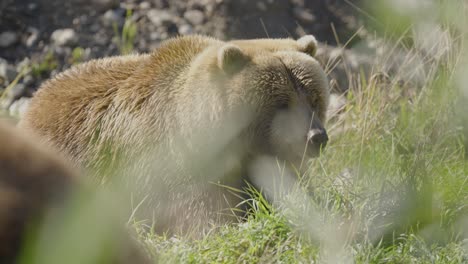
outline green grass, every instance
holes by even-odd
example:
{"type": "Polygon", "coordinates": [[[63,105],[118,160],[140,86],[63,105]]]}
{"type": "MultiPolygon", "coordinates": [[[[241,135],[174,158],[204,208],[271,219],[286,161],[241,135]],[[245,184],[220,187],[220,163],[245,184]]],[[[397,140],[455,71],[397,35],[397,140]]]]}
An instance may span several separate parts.
{"type": "Polygon", "coordinates": [[[69,58],[70,65],[71,64],[77,64],[83,62],[83,57],[85,50],[81,47],[75,47],[72,51],[71,58],[69,58]]]}
{"type": "Polygon", "coordinates": [[[58,65],[58,62],[54,55],[55,54],[51,51],[50,50],[40,62],[33,63],[31,66],[31,71],[32,75],[38,78],[41,77],[45,77],[49,75],[52,70],[57,69],[58,65]]]}
{"type": "Polygon", "coordinates": [[[129,9],[127,9],[125,21],[123,27],[119,33],[118,25],[114,23],[113,25],[114,33],[116,37],[116,40],[120,53],[124,55],[131,53],[133,51],[135,39],[137,35],[137,25],[132,18],[132,11],[129,9]]]}
{"type": "Polygon", "coordinates": [[[312,161],[308,188],[314,193],[305,201],[301,200],[300,205],[290,207],[292,203],[270,213],[261,210],[253,213],[247,222],[219,228],[203,239],[194,241],[161,237],[157,235],[142,235],[142,239],[162,262],[191,263],[211,263],[215,262],[232,263],[311,263],[316,262],[341,263],[468,263],[467,232],[468,171],[459,134],[455,128],[445,124],[453,113],[446,111],[426,113],[426,122],[412,120],[420,113],[422,106],[411,106],[405,101],[398,102],[410,112],[395,112],[390,105],[383,108],[374,105],[377,100],[369,100],[361,110],[354,99],[348,107],[347,123],[356,125],[351,130],[334,139],[323,158],[312,161]],[[300,207],[313,207],[312,213],[300,207]],[[437,117],[438,123],[430,119],[437,117]],[[344,173],[351,174],[345,179],[344,173]],[[384,112],[378,114],[377,108],[384,112]]]}

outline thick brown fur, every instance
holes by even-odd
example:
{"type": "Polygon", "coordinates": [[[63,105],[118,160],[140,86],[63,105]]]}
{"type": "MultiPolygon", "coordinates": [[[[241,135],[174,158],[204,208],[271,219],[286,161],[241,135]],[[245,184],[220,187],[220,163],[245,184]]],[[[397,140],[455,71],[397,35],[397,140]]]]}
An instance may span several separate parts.
{"type": "Polygon", "coordinates": [[[210,182],[241,188],[252,158],[259,155],[272,155],[298,164],[304,153],[313,155],[324,141],[307,145],[309,130],[324,132],[323,123],[328,102],[328,84],[324,71],[313,57],[317,44],[311,35],[300,39],[262,39],[225,42],[204,36],[187,36],[166,41],[151,54],[114,57],[90,61],[66,71],[43,84],[32,100],[20,126],[36,133],[79,165],[92,170],[103,179],[123,175],[130,184],[137,183],[139,191],[150,195],[148,207],[166,208],[155,215],[163,223],[168,222],[170,226],[183,226],[189,221],[213,219],[213,212],[235,206],[240,200],[210,182]]]}
{"type": "MultiPolygon", "coordinates": [[[[43,145],[37,143],[38,139],[24,134],[19,130],[0,120],[0,258],[0,263],[16,263],[20,255],[24,253],[26,245],[32,246],[34,234],[38,234],[43,227],[46,217],[58,213],[66,207],[70,198],[82,185],[77,174],[68,163],[57,157],[55,153],[49,150],[43,145]]],[[[109,263],[149,263],[137,247],[124,235],[117,244],[124,245],[116,250],[116,256],[109,258],[109,263]]],[[[50,236],[46,243],[51,243],[50,239],[54,236],[50,236]]],[[[46,254],[58,253],[53,251],[46,254]]],[[[102,250],[108,251],[109,247],[102,250]]]]}

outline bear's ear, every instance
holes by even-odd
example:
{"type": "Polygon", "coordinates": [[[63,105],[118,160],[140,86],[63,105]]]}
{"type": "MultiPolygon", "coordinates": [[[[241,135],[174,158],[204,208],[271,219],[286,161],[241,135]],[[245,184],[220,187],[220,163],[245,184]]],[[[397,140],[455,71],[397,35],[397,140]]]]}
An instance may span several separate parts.
{"type": "Polygon", "coordinates": [[[227,44],[220,48],[219,52],[218,50],[217,61],[218,67],[225,72],[229,74],[233,74],[240,70],[250,59],[240,48],[232,44],[227,44]]]}
{"type": "Polygon", "coordinates": [[[315,56],[317,51],[317,48],[318,44],[316,38],[312,35],[305,35],[297,40],[297,42],[302,52],[309,54],[311,56],[315,56]]]}

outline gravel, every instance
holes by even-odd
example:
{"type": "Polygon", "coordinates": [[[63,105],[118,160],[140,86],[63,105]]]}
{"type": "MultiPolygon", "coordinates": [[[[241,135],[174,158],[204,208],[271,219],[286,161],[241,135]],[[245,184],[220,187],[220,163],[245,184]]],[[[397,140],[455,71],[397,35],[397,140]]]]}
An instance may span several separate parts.
{"type": "MultiPolygon", "coordinates": [[[[92,59],[120,54],[120,46],[124,24],[134,24],[137,30],[133,45],[134,52],[148,52],[158,47],[161,41],[178,35],[205,34],[221,39],[273,37],[292,37],[297,38],[308,33],[314,34],[320,42],[333,45],[321,45],[321,57],[325,64],[334,51],[335,37],[329,25],[333,23],[337,33],[341,39],[351,36],[361,24],[357,23],[353,29],[343,22],[351,19],[335,15],[345,13],[353,16],[353,10],[342,0],[329,1],[317,0],[183,0],[73,0],[69,1],[55,0],[6,1],[4,9],[0,9],[0,89],[6,87],[24,67],[32,67],[36,70],[26,73],[9,96],[15,99],[29,95],[45,80],[77,63],[92,59]],[[131,23],[125,23],[128,9],[131,13],[131,23]]],[[[344,67],[335,67],[330,76],[339,84],[335,90],[341,92],[348,88],[344,67]]],[[[358,54],[357,59],[352,56],[345,56],[348,64],[353,65],[362,61],[358,54]]],[[[8,107],[12,102],[6,102],[8,107]]]]}

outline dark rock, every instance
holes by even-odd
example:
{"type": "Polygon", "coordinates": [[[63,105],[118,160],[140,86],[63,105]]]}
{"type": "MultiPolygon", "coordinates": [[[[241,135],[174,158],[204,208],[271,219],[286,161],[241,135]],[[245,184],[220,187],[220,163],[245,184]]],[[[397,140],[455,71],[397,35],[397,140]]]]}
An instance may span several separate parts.
{"type": "Polygon", "coordinates": [[[98,10],[99,11],[103,12],[101,11],[112,9],[119,7],[120,1],[118,0],[75,0],[73,1],[80,2],[83,4],[88,4],[93,6],[93,8],[97,8],[98,10]]]}
{"type": "Polygon", "coordinates": [[[292,13],[287,11],[291,9],[291,3],[287,0],[266,1],[236,0],[225,0],[223,4],[225,9],[223,13],[218,15],[224,18],[226,28],[225,33],[228,38],[260,38],[269,37],[273,38],[280,37],[286,37],[290,36],[290,32],[297,26],[292,13]]]}
{"type": "Polygon", "coordinates": [[[96,23],[93,23],[89,28],[91,32],[95,33],[99,31],[101,29],[101,25],[96,23]]]}
{"type": "Polygon", "coordinates": [[[178,28],[176,24],[174,23],[172,23],[168,25],[167,28],[167,33],[171,35],[173,35],[178,34],[179,30],[178,32],[178,28]]]}

